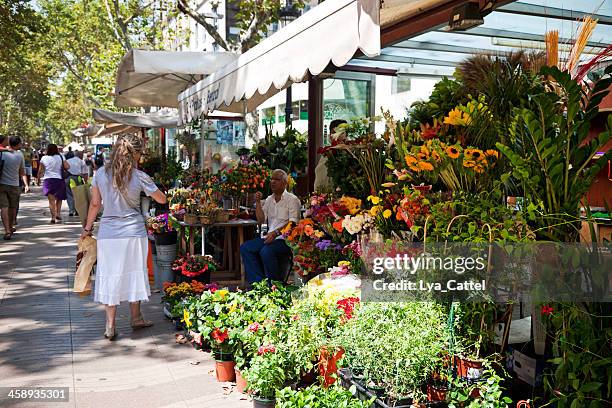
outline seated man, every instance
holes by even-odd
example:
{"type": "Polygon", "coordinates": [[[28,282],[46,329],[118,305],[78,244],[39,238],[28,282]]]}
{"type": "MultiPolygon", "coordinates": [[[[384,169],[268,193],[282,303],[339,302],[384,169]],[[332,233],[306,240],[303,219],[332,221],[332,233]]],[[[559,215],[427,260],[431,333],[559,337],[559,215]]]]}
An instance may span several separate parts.
{"type": "Polygon", "coordinates": [[[261,200],[262,196],[261,192],[256,192],[256,214],[258,222],[262,223],[267,219],[269,233],[263,238],[259,237],[248,241],[241,245],[240,252],[245,270],[247,279],[250,284],[266,279],[273,280],[282,280],[284,276],[280,276],[283,271],[279,270],[279,260],[290,255],[291,250],[282,237],[281,231],[290,221],[295,223],[299,220],[301,205],[300,200],[294,195],[286,191],[288,175],[285,171],[279,169],[272,171],[271,184],[272,195],[267,198],[262,206],[261,200]]]}

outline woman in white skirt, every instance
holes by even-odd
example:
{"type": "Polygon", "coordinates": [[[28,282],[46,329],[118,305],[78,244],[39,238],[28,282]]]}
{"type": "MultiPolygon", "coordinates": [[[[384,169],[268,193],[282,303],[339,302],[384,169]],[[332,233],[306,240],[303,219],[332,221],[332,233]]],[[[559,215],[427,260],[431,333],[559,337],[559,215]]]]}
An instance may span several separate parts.
{"type": "Polygon", "coordinates": [[[143,139],[136,135],[127,134],[120,137],[113,148],[109,164],[99,169],[93,177],[91,200],[87,220],[81,238],[91,234],[96,217],[103,203],[103,214],[100,221],[97,239],[97,265],[94,294],[94,301],[106,304],[106,329],[104,336],[111,341],[116,335],[115,326],[116,306],[122,301],[130,301],[131,325],[133,329],[152,326],[152,322],[145,320],[140,310],[140,301],[149,299],[150,293],[147,269],[148,245],[144,219],[140,211],[140,193],[143,192],[159,203],[166,203],[166,197],[147,174],[137,169],[137,164],[143,150],[143,139]]]}

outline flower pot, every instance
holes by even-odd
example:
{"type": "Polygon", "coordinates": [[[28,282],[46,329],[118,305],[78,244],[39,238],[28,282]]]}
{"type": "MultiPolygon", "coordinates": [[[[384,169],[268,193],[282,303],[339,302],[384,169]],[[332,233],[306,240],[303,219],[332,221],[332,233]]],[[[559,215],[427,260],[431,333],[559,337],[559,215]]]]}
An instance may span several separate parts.
{"type": "Polygon", "coordinates": [[[479,379],[482,375],[482,361],[474,360],[459,356],[455,356],[455,364],[457,375],[463,378],[470,379],[479,379]]]}
{"type": "Polygon", "coordinates": [[[216,377],[218,382],[230,382],[235,380],[235,361],[215,361],[216,367],[216,377]]]}
{"type": "Polygon", "coordinates": [[[177,255],[177,246],[175,242],[174,244],[162,245],[156,245],[156,258],[158,262],[168,263],[172,263],[176,259],[177,255]]]}
{"type": "Polygon", "coordinates": [[[238,369],[235,369],[236,387],[237,391],[244,394],[247,386],[247,382],[246,381],[238,369]]]}
{"type": "Polygon", "coordinates": [[[386,394],[386,390],[385,387],[381,386],[372,385],[368,385],[367,387],[366,385],[366,389],[378,398],[383,400],[386,394]]]}
{"type": "Polygon", "coordinates": [[[155,234],[154,237],[156,246],[165,245],[176,245],[177,241],[177,232],[175,231],[170,231],[165,233],[159,234],[155,234]]]}
{"type": "Polygon", "coordinates": [[[159,287],[163,289],[163,282],[175,282],[175,274],[172,268],[172,262],[163,262],[158,259],[157,264],[158,269],[159,283],[160,281],[159,287]]]}
{"type": "Polygon", "coordinates": [[[230,217],[229,218],[229,213],[225,211],[220,211],[218,212],[217,212],[215,220],[217,222],[228,222],[230,217]]]}
{"type": "Polygon", "coordinates": [[[428,401],[433,402],[445,401],[447,396],[448,388],[445,386],[429,384],[427,386],[427,397],[428,401]]]}
{"type": "Polygon", "coordinates": [[[212,217],[206,216],[199,216],[199,222],[203,225],[209,225],[213,224],[213,219],[210,218],[212,217]]]}
{"type": "Polygon", "coordinates": [[[192,214],[188,213],[184,215],[184,222],[189,225],[194,225],[199,223],[199,216],[195,214],[192,214]]]}
{"type": "Polygon", "coordinates": [[[215,350],[213,354],[216,361],[223,361],[234,362],[234,357],[232,353],[228,353],[219,351],[220,350],[215,350]]]}
{"type": "Polygon", "coordinates": [[[253,398],[253,407],[256,408],[274,408],[275,406],[275,399],[269,399],[258,397],[257,396],[253,398]]]}

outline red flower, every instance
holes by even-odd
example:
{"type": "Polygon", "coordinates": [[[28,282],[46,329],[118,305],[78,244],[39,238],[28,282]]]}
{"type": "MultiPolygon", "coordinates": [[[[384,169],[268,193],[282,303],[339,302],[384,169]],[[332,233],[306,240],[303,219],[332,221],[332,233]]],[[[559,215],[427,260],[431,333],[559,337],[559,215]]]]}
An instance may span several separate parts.
{"type": "Polygon", "coordinates": [[[218,328],[216,328],[212,333],[211,335],[213,339],[214,339],[220,344],[222,343],[229,338],[228,331],[227,329],[223,330],[223,331],[218,328]]]}
{"type": "Polygon", "coordinates": [[[347,320],[351,319],[353,316],[353,312],[356,305],[360,301],[359,298],[355,297],[350,297],[348,298],[342,299],[337,302],[337,307],[342,310],[343,310],[345,314],[343,319],[347,320]]]}
{"type": "Polygon", "coordinates": [[[295,321],[299,320],[299,315],[293,315],[291,319],[293,320],[291,321],[295,321]]]}
{"type": "Polygon", "coordinates": [[[541,314],[544,315],[548,315],[548,316],[552,315],[553,311],[554,311],[552,307],[549,305],[543,305],[541,308],[541,314]]]}

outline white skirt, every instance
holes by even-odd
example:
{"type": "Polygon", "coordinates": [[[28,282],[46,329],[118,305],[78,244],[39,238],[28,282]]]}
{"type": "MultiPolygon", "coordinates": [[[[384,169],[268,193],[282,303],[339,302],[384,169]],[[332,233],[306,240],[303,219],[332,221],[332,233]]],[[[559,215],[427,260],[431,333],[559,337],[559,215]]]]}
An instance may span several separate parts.
{"type": "Polygon", "coordinates": [[[109,305],[117,305],[122,301],[136,302],[149,299],[150,293],[147,264],[148,254],[148,238],[133,237],[131,238],[101,239],[97,241],[97,264],[94,293],[94,301],[109,305]]]}

